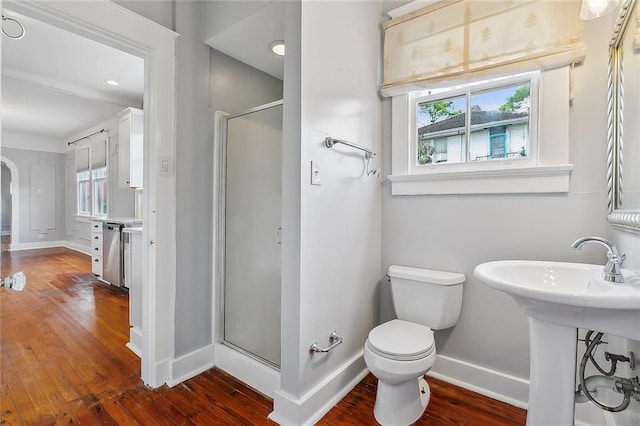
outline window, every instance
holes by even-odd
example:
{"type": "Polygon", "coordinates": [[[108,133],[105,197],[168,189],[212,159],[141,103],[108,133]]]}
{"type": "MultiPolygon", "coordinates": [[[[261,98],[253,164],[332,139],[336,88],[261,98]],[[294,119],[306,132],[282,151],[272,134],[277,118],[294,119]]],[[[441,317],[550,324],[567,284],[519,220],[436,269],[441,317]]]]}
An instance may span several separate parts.
{"type": "Polygon", "coordinates": [[[82,171],[77,173],[77,195],[78,215],[91,215],[91,204],[90,171],[82,171]]]}
{"type": "Polygon", "coordinates": [[[504,79],[458,88],[447,88],[438,90],[436,94],[417,92],[413,93],[412,107],[415,111],[415,145],[411,145],[415,153],[416,163],[412,169],[419,173],[421,167],[437,164],[450,164],[469,163],[492,160],[531,159],[532,143],[535,149],[536,140],[530,140],[530,127],[536,125],[537,114],[532,109],[532,105],[537,105],[537,75],[530,74],[522,78],[511,79],[505,84],[504,79]]]}
{"type": "Polygon", "coordinates": [[[107,212],[107,171],[106,167],[91,170],[93,186],[93,214],[96,216],[101,215],[106,216],[107,212]]]}
{"type": "Polygon", "coordinates": [[[390,177],[393,195],[428,194],[563,192],[567,192],[571,166],[568,162],[569,130],[569,66],[554,69],[467,83],[453,87],[439,87],[397,95],[392,98],[392,173],[390,177]]]}
{"type": "Polygon", "coordinates": [[[83,216],[107,216],[108,185],[108,177],[106,161],[107,155],[106,149],[107,145],[106,139],[102,139],[85,146],[76,148],[77,203],[77,214],[83,216]]]}

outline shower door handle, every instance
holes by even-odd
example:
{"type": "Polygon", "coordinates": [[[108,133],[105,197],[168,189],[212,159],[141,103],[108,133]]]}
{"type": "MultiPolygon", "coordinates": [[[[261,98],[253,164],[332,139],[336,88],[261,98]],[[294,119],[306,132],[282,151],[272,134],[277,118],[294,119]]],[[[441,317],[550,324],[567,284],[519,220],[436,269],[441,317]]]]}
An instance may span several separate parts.
{"type": "Polygon", "coordinates": [[[278,227],[276,233],[276,240],[277,244],[281,245],[282,243],[282,238],[281,240],[282,232],[282,227],[278,227]]]}

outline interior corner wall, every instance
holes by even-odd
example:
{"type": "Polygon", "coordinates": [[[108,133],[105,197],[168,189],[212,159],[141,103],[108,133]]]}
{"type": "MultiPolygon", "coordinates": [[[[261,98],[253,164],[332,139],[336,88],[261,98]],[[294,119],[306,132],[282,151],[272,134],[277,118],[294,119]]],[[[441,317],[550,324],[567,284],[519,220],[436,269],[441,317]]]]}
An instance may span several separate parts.
{"type": "Polygon", "coordinates": [[[65,207],[65,155],[60,153],[27,150],[2,147],[2,155],[15,163],[18,169],[19,178],[18,199],[12,201],[18,203],[18,213],[20,217],[19,241],[12,241],[12,248],[19,248],[27,244],[43,244],[64,241],[66,234],[65,207]],[[54,182],[36,182],[41,178],[40,169],[54,178],[54,182]]]}
{"type": "Polygon", "coordinates": [[[211,343],[212,291],[211,287],[212,275],[212,219],[211,208],[212,204],[213,134],[213,114],[208,110],[209,64],[209,47],[202,42],[202,12],[205,5],[201,1],[185,2],[178,1],[175,5],[176,31],[182,35],[176,40],[176,77],[177,81],[176,100],[176,161],[175,165],[176,187],[176,276],[174,358],[190,353],[211,343]]]}
{"type": "MultiPolygon", "coordinates": [[[[529,346],[527,317],[510,297],[489,287],[473,276],[473,269],[477,264],[491,260],[512,259],[549,260],[594,263],[604,263],[604,253],[599,247],[589,247],[577,254],[569,247],[575,239],[588,235],[603,235],[607,234],[606,211],[606,148],[607,50],[611,23],[605,19],[585,22],[584,41],[588,45],[585,62],[575,67],[573,78],[573,101],[570,113],[570,161],[573,165],[569,192],[565,194],[513,195],[474,195],[392,196],[390,186],[386,185],[383,192],[383,243],[382,264],[384,269],[393,264],[464,273],[466,277],[461,316],[454,328],[435,332],[437,353],[498,372],[527,380],[529,376],[529,346]]],[[[390,101],[385,100],[384,175],[391,174],[390,101]]],[[[391,313],[388,288],[383,285],[383,312],[391,313]]]]}
{"type": "Polygon", "coordinates": [[[282,81],[214,49],[211,49],[210,62],[210,108],[214,111],[221,111],[232,115],[244,112],[251,108],[283,99],[283,85],[282,81]]]}
{"type": "MultiPolygon", "coordinates": [[[[364,363],[357,369],[348,368],[350,363],[362,361],[362,352],[367,335],[373,326],[377,307],[376,288],[380,276],[381,240],[381,179],[367,175],[363,151],[338,145],[331,149],[324,147],[324,138],[329,136],[369,147],[376,152],[380,151],[381,109],[377,94],[379,82],[379,54],[381,2],[303,2],[301,6],[301,141],[289,141],[299,143],[300,213],[299,282],[283,279],[283,294],[298,293],[299,303],[290,304],[283,298],[283,354],[296,359],[283,358],[282,390],[303,404],[309,393],[316,393],[317,386],[341,371],[348,372],[339,378],[342,389],[364,371],[364,363]],[[331,330],[336,330],[345,340],[332,353],[311,355],[308,346],[315,340],[322,346],[327,345],[331,330]],[[311,185],[311,161],[319,163],[321,186],[311,185]],[[289,361],[293,368],[284,365],[289,361]]],[[[378,156],[369,163],[369,169],[378,168],[378,156]]],[[[289,101],[285,78],[285,108],[289,101]]],[[[331,401],[316,401],[321,406],[331,401]]]]}

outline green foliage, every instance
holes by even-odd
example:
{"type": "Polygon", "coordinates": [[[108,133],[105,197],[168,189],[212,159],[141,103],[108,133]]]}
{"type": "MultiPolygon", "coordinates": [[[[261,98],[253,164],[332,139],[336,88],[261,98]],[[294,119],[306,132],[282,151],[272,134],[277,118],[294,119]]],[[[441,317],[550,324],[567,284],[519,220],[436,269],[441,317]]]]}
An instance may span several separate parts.
{"type": "MultiPolygon", "coordinates": [[[[522,86],[517,89],[514,94],[508,97],[503,105],[499,107],[499,110],[503,112],[512,112],[520,110],[525,102],[530,98],[530,85],[525,85],[527,86],[522,86]]],[[[527,108],[528,111],[528,105],[527,108]]]]}
{"type": "Polygon", "coordinates": [[[436,122],[442,118],[447,118],[461,114],[463,112],[460,110],[454,110],[453,101],[438,101],[440,102],[427,103],[423,103],[419,105],[421,112],[428,114],[431,118],[431,122],[432,124],[436,122]]]}
{"type": "Polygon", "coordinates": [[[425,141],[418,141],[418,164],[423,165],[432,163],[432,156],[434,152],[434,146],[429,144],[425,141]]]}

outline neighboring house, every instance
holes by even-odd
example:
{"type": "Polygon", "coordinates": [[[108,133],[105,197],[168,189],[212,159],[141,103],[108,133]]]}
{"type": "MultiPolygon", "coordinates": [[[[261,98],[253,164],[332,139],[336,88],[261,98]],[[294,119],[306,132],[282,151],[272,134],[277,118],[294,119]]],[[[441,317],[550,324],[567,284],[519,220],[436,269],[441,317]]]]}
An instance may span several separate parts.
{"type": "MultiPolygon", "coordinates": [[[[481,111],[472,109],[471,114],[470,161],[477,161],[491,159],[523,157],[528,156],[529,136],[529,112],[523,112],[481,111]]],[[[420,164],[441,163],[445,162],[456,163],[465,161],[465,131],[466,113],[461,113],[422,127],[418,128],[418,160],[420,164]]]]}

